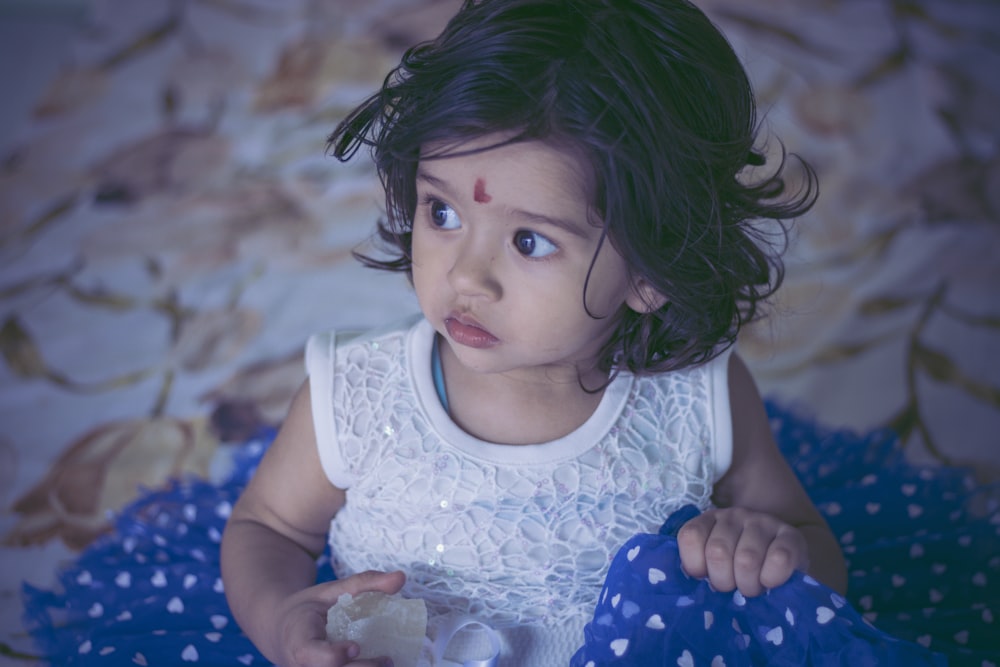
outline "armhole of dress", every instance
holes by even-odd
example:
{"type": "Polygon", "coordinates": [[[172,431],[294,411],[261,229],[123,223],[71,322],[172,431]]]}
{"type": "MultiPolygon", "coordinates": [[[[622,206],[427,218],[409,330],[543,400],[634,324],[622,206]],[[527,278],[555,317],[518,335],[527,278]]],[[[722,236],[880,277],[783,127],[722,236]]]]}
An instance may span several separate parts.
{"type": "Polygon", "coordinates": [[[712,395],[713,442],[713,482],[717,481],[727,472],[731,465],[733,452],[733,436],[729,384],[729,365],[735,349],[731,345],[712,362],[710,383],[712,395]]]}
{"type": "Polygon", "coordinates": [[[334,372],[337,336],[333,331],[311,336],[307,342],[305,363],[310,385],[312,418],[320,462],[325,474],[330,482],[341,489],[349,488],[352,481],[341,455],[335,427],[333,398],[334,372]]]}

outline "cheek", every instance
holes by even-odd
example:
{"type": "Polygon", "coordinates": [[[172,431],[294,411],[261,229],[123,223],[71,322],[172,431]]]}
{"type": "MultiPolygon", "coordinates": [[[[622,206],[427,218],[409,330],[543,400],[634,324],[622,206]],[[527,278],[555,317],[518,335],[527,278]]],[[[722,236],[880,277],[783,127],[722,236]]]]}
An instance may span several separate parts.
{"type": "Polygon", "coordinates": [[[411,252],[410,250],[411,262],[415,273],[419,270],[425,271],[427,267],[433,263],[433,246],[427,230],[422,228],[415,224],[411,236],[411,252]]]}
{"type": "Polygon", "coordinates": [[[411,240],[411,282],[419,303],[423,306],[429,307],[438,299],[448,284],[447,269],[448,263],[447,254],[447,246],[442,244],[439,238],[435,238],[434,232],[426,230],[422,232],[415,228],[411,240]]]}
{"type": "Polygon", "coordinates": [[[609,253],[603,250],[595,264],[586,288],[586,302],[588,307],[594,315],[600,316],[613,315],[625,303],[629,290],[629,282],[627,270],[621,257],[614,252],[609,253]]]}
{"type": "Polygon", "coordinates": [[[426,281],[427,265],[427,252],[423,235],[414,228],[411,239],[410,257],[411,261],[412,281],[415,288],[420,287],[426,281]]]}

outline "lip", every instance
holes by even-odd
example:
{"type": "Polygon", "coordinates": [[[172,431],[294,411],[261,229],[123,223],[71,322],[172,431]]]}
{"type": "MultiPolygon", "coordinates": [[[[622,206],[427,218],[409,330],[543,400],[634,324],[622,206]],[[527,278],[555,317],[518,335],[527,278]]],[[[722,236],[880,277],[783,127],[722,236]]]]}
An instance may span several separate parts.
{"type": "Polygon", "coordinates": [[[452,313],[445,318],[444,324],[449,336],[454,342],[464,346],[479,349],[489,348],[499,344],[500,340],[471,317],[458,313],[452,313]]]}

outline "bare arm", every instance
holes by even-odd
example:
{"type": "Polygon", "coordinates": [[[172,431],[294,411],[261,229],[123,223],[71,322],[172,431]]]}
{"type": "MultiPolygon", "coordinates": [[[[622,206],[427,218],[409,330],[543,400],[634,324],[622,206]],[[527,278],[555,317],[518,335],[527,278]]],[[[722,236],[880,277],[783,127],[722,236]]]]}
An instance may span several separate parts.
{"type": "Polygon", "coordinates": [[[315,665],[346,665],[358,648],[348,643],[332,644],[325,637],[326,610],[335,603],[340,594],[368,589],[394,593],[402,586],[403,574],[368,574],[347,580],[315,586],[315,559],[323,550],[331,519],[345,503],[345,492],[329,483],[321,467],[312,421],[308,382],[297,393],[282,428],[234,508],[223,535],[221,564],[226,596],[237,622],[267,659],[285,667],[315,665]]]}
{"type": "Polygon", "coordinates": [[[731,468],[715,485],[713,500],[719,509],[708,512],[684,526],[678,536],[684,568],[693,576],[708,576],[716,588],[727,591],[737,587],[745,594],[754,595],[785,582],[794,569],[801,569],[842,594],[846,589],[846,569],[840,546],[778,449],[773,437],[761,397],[745,364],[734,354],[729,365],[730,398],[733,427],[733,458],[731,468]]]}

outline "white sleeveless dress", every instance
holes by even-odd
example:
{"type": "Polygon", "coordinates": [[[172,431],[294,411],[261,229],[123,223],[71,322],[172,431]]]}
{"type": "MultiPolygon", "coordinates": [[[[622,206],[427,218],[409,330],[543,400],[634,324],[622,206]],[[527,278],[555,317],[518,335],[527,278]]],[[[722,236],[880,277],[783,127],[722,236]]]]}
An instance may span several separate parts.
{"type": "Polygon", "coordinates": [[[486,443],[465,433],[449,418],[435,391],[431,367],[435,330],[422,318],[391,329],[352,338],[331,332],[312,336],[307,347],[306,364],[310,379],[314,423],[322,466],[331,483],[347,491],[347,502],[331,523],[330,539],[335,571],[341,578],[367,569],[406,571],[405,596],[424,598],[432,617],[461,613],[495,628],[503,639],[499,665],[565,665],[583,642],[583,627],[591,617],[612,557],[636,533],[656,531],[670,513],[688,503],[707,509],[714,482],[729,468],[732,446],[726,353],[701,366],[649,377],[620,373],[606,390],[595,413],[572,434],[549,443],[517,446],[486,443]]]}

